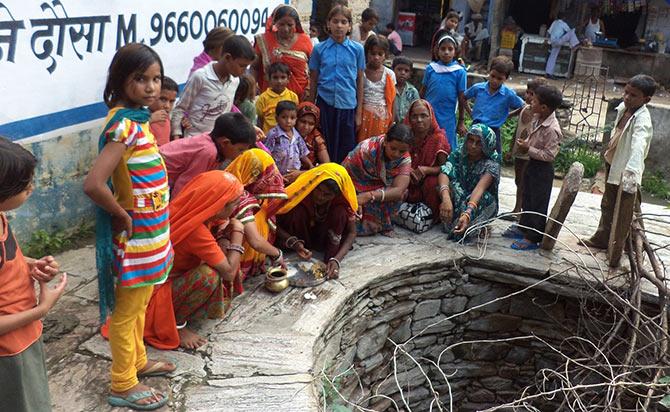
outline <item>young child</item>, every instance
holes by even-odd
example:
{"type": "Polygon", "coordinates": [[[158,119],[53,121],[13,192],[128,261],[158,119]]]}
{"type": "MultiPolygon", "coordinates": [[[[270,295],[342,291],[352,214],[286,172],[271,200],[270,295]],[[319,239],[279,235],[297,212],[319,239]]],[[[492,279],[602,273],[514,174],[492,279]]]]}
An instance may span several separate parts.
{"type": "Polygon", "coordinates": [[[351,40],[355,41],[363,45],[364,45],[367,40],[371,36],[377,35],[372,29],[379,23],[379,17],[375,9],[371,8],[366,8],[361,15],[361,23],[353,25],[351,33],[351,40]]]}
{"type": "Polygon", "coordinates": [[[277,104],[281,101],[292,101],[297,105],[299,101],[297,94],[287,88],[290,75],[290,68],[284,63],[276,62],[271,64],[268,70],[269,76],[269,87],[261,94],[256,101],[256,110],[258,118],[257,122],[259,127],[267,134],[269,130],[277,125],[275,113],[277,104]]]}
{"type": "Polygon", "coordinates": [[[309,61],[310,77],[310,98],[314,99],[321,112],[321,129],[328,146],[328,151],[332,161],[340,163],[356,145],[355,128],[360,125],[362,104],[363,86],[365,63],[365,55],[363,47],[358,43],[347,38],[352,22],[351,10],[339,5],[332,8],[327,17],[327,22],[330,38],[315,47],[309,61]]]}
{"type": "Polygon", "coordinates": [[[249,42],[243,35],[230,36],[224,43],[222,57],[217,61],[212,62],[195,72],[190,78],[172,115],[172,132],[173,138],[181,138],[182,134],[187,137],[209,132],[213,129],[215,120],[222,114],[231,111],[235,95],[239,82],[238,78],[255,58],[255,54],[249,42]],[[187,112],[191,125],[182,132],[181,122],[184,117],[187,112]]]}
{"type": "MultiPolygon", "coordinates": [[[[639,187],[644,170],[644,161],[647,156],[653,135],[653,129],[650,114],[646,104],[650,101],[656,90],[656,82],[651,76],[640,74],[631,78],[624,88],[623,101],[617,108],[617,115],[608,145],[604,155],[606,163],[606,184],[601,203],[601,215],[597,231],[588,239],[582,239],[583,243],[589,247],[604,249],[608,247],[609,238],[615,216],[616,199],[623,174],[634,174],[638,187],[638,192],[636,198],[635,211],[640,214],[640,198],[639,187]]],[[[632,196],[623,191],[623,196],[632,196]]]]}
{"type": "MultiPolygon", "coordinates": [[[[520,153],[516,144],[516,140],[526,140],[531,130],[533,115],[531,104],[534,94],[537,87],[546,83],[545,78],[534,78],[527,83],[527,87],[524,98],[525,104],[520,113],[510,155],[514,158],[514,167],[516,191],[516,199],[514,208],[511,213],[517,213],[521,212],[521,207],[524,187],[523,178],[529,158],[527,153],[520,153]]],[[[517,216],[512,216],[512,220],[518,220],[517,216]]]]}
{"type": "Polygon", "coordinates": [[[235,32],[228,28],[219,26],[214,28],[208,32],[204,41],[203,42],[203,51],[193,59],[193,64],[189,72],[189,78],[197,70],[214,61],[218,61],[223,55],[223,44],[227,38],[234,36],[235,32]]]}
{"type": "Polygon", "coordinates": [[[314,166],[321,164],[330,162],[330,157],[328,153],[326,143],[318,127],[320,119],[320,110],[316,105],[310,102],[303,102],[298,105],[296,128],[303,139],[309,151],[308,157],[314,166]]]}
{"type": "Polygon", "coordinates": [[[531,130],[527,139],[520,139],[516,142],[519,152],[528,154],[529,160],[523,178],[525,187],[529,190],[523,190],[522,208],[524,212],[520,219],[518,226],[512,226],[504,232],[502,236],[519,239],[510,246],[516,250],[533,250],[539,248],[539,243],[542,239],[546,223],[546,217],[553,183],[554,173],[553,161],[558,153],[562,134],[560,126],[554,112],[561,105],[563,98],[562,93],[554,86],[542,85],[536,88],[531,105],[535,117],[533,121],[531,130]]]}
{"type": "Polygon", "coordinates": [[[440,29],[445,30],[449,34],[456,40],[459,45],[462,45],[464,37],[462,34],[457,31],[460,20],[460,15],[455,11],[452,10],[447,13],[440,26],[440,29]]]}
{"type": "Polygon", "coordinates": [[[112,359],[111,374],[111,392],[107,400],[111,406],[150,409],[157,409],[167,403],[168,397],[139,382],[137,378],[147,371],[166,374],[175,370],[175,365],[165,362],[149,361],[142,341],[145,313],[154,285],[165,282],[172,265],[173,252],[171,247],[168,215],[169,191],[166,169],[149,126],[150,112],[145,107],[149,106],[159,97],[163,75],[162,61],[156,52],[145,44],[131,43],[119,48],[112,60],[103,96],[106,104],[110,109],[99,142],[100,153],[84,182],[84,191],[98,206],[96,234],[96,258],[100,296],[101,319],[105,320],[108,310],[112,310],[109,326],[109,338],[112,359]],[[107,183],[111,177],[112,189],[107,183]]]}
{"type": "Polygon", "coordinates": [[[178,86],[176,82],[170,78],[165,76],[161,85],[161,90],[159,98],[149,107],[151,113],[150,126],[151,131],[155,137],[158,147],[170,142],[171,133],[170,128],[170,115],[176,100],[178,92],[178,86]]]}
{"type": "Polygon", "coordinates": [[[186,139],[175,140],[161,147],[160,152],[164,160],[167,169],[168,179],[172,197],[176,196],[186,184],[199,174],[210,170],[223,169],[237,156],[248,149],[255,147],[256,135],[253,125],[240,113],[225,113],[217,118],[213,129],[210,133],[206,133],[186,139]]]}
{"type": "Polygon", "coordinates": [[[362,116],[361,125],[358,130],[357,139],[360,142],[370,137],[384,135],[393,121],[393,107],[396,95],[395,83],[396,83],[395,73],[383,64],[389,52],[389,44],[387,38],[381,35],[373,35],[365,42],[366,68],[364,72],[364,86],[362,116]]]}
{"type": "Polygon", "coordinates": [[[396,79],[396,97],[394,105],[394,121],[397,123],[403,123],[407,115],[410,105],[416,100],[420,98],[419,92],[409,81],[412,75],[413,69],[413,63],[410,59],[403,57],[396,57],[393,61],[392,66],[396,79]]]}
{"type": "Polygon", "coordinates": [[[312,169],[313,165],[309,158],[309,151],[303,139],[299,133],[295,128],[297,117],[297,105],[292,101],[279,101],[276,107],[276,119],[277,125],[270,130],[265,140],[265,145],[270,152],[280,172],[284,177],[285,184],[291,184],[299,175],[301,169],[312,169]]]}
{"type": "Polygon", "coordinates": [[[391,54],[397,56],[401,54],[403,45],[402,44],[402,40],[398,32],[397,32],[393,23],[388,23],[386,26],[386,35],[389,42],[390,50],[391,54]]]}
{"type": "Polygon", "coordinates": [[[310,39],[314,47],[316,45],[320,42],[319,39],[320,34],[321,36],[320,29],[320,28],[317,21],[312,21],[310,22],[309,33],[310,39]]]}
{"type": "Polygon", "coordinates": [[[499,156],[503,156],[500,133],[500,128],[505,122],[511,110],[515,110],[520,108],[524,105],[524,101],[511,89],[504,84],[513,69],[513,62],[506,56],[497,56],[492,61],[489,73],[488,81],[475,84],[465,91],[465,99],[475,101],[471,110],[469,106],[465,107],[470,113],[474,123],[480,123],[484,124],[493,130],[496,135],[496,146],[499,156]]]}
{"type": "Polygon", "coordinates": [[[256,83],[254,78],[248,74],[244,74],[239,77],[240,81],[234,99],[234,104],[245,117],[254,125],[257,123],[257,116],[255,104],[256,92],[256,83]]]}
{"type": "Polygon", "coordinates": [[[420,93],[433,107],[439,124],[446,132],[450,147],[454,150],[458,149],[457,131],[464,136],[468,133],[463,123],[464,117],[464,108],[467,104],[464,95],[467,85],[467,73],[464,67],[455,60],[456,55],[457,41],[449,34],[443,31],[438,31],[437,37],[433,51],[434,59],[426,68],[420,93]],[[455,114],[458,105],[458,124],[455,114]]]}
{"type": "Polygon", "coordinates": [[[29,258],[24,256],[12,232],[4,212],[20,207],[32,193],[36,158],[21,146],[0,136],[0,410],[16,412],[51,411],[51,406],[43,346],[41,338],[42,330],[42,319],[54,306],[64,291],[68,277],[64,273],[55,288],[49,288],[47,283],[57,275],[59,266],[52,256],[47,256],[38,260],[29,258]],[[39,284],[39,303],[36,297],[34,286],[36,280],[39,284]]]}

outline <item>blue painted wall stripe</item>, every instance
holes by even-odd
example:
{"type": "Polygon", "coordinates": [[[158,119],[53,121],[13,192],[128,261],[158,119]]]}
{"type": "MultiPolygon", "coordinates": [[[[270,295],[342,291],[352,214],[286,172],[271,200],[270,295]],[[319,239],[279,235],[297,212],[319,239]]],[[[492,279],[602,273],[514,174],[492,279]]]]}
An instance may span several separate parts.
{"type": "MultiPolygon", "coordinates": [[[[109,108],[102,102],[98,102],[92,104],[34,117],[0,125],[0,135],[8,138],[13,141],[37,135],[58,129],[106,117],[109,108]]],[[[179,85],[180,91],[184,89],[185,84],[179,85]]]]}

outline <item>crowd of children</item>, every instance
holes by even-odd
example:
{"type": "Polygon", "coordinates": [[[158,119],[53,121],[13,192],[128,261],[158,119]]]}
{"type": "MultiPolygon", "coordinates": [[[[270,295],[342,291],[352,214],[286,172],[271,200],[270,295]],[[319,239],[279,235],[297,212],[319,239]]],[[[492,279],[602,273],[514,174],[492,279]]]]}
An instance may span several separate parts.
{"type": "MultiPolygon", "coordinates": [[[[392,234],[394,217],[403,202],[426,203],[433,223],[442,222],[450,237],[462,238],[469,226],[497,215],[502,150],[500,128],[508,117],[521,113],[512,152],[518,190],[514,212],[522,212],[520,221],[502,234],[515,240],[512,249],[533,250],[542,239],[554,173],[553,164],[563,135],[554,112],[562,103],[561,91],[538,79],[528,83],[524,101],[505,84],[514,66],[507,57],[496,57],[491,64],[487,81],[467,87],[467,71],[458,59],[464,39],[457,32],[458,14],[450,13],[435,34],[432,47],[433,61],[427,66],[419,92],[411,82],[413,61],[397,55],[388,69],[385,61],[402,50],[389,25],[387,38],[372,31],[380,19],[373,9],[364,10],[361,23],[354,25],[351,10],[339,3],[327,14],[328,38],[303,49],[299,70],[279,57],[268,62],[261,47],[226,29],[211,30],[175,107],[179,86],[164,74],[161,58],[151,47],[136,42],[120,48],[112,59],[103,98],[110,110],[99,138],[99,153],[84,183],[84,191],[97,206],[96,247],[101,315],[112,353],[110,405],[145,410],[161,408],[169,397],[139,382],[141,377],[172,373],[177,365],[147,358],[144,342],[195,348],[206,341],[185,327],[195,315],[220,317],[233,295],[243,292],[242,279],[263,269],[266,256],[272,264],[284,265],[282,249],[309,260],[313,249],[323,251],[328,277],[336,278],[356,235],[392,234]],[[169,322],[169,339],[160,336],[158,322],[169,322]],[[165,301],[175,303],[167,318],[156,311],[166,310],[165,301]],[[254,62],[263,83],[247,71],[254,62]],[[465,129],[465,113],[472,115],[473,127],[465,129]]],[[[46,286],[58,273],[58,263],[50,256],[35,260],[22,255],[3,212],[17,208],[30,196],[37,159],[19,145],[0,138],[0,379],[0,410],[25,411],[50,409],[41,339],[41,321],[63,292],[67,278],[64,273],[54,288],[46,286]],[[32,283],[39,282],[39,300],[32,283]]],[[[605,156],[608,174],[601,221],[595,236],[583,242],[592,247],[606,247],[621,174],[634,173],[639,185],[653,131],[647,105],[656,88],[651,77],[640,75],[629,80],[605,156]]],[[[280,42],[302,32],[295,10],[283,4],[269,18],[279,37],[261,39],[280,42]]],[[[309,33],[318,35],[318,28],[313,24],[309,33]]]]}

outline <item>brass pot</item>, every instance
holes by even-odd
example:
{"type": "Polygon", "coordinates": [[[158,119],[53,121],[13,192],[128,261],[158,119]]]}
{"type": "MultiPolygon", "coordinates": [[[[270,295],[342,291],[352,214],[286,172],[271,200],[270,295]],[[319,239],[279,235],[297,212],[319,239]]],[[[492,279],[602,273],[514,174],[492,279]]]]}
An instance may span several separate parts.
{"type": "Polygon", "coordinates": [[[269,270],[266,276],[265,283],[265,287],[270,291],[275,293],[279,293],[285,289],[289,286],[289,281],[286,270],[280,267],[276,267],[269,270]]]}

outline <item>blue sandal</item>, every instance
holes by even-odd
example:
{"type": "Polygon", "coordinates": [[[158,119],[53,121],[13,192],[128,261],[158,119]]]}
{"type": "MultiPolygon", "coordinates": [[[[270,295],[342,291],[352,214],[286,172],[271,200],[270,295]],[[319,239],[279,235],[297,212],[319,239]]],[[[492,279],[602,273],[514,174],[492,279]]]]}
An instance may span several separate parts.
{"type": "Polygon", "coordinates": [[[502,237],[506,238],[519,240],[524,239],[525,235],[521,231],[517,225],[513,225],[509,227],[502,233],[502,237]]]}
{"type": "Polygon", "coordinates": [[[511,248],[515,250],[525,251],[529,251],[538,249],[539,247],[539,243],[531,242],[531,241],[524,238],[519,240],[518,240],[511,244],[511,248]]]}
{"type": "Polygon", "coordinates": [[[125,397],[114,395],[108,395],[108,402],[111,406],[118,407],[126,407],[134,410],[147,411],[155,410],[165,405],[168,401],[168,399],[165,395],[159,394],[158,395],[164,396],[160,401],[147,404],[139,404],[137,401],[155,396],[157,393],[151,390],[152,391],[142,391],[131,394],[125,397]]]}

